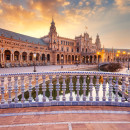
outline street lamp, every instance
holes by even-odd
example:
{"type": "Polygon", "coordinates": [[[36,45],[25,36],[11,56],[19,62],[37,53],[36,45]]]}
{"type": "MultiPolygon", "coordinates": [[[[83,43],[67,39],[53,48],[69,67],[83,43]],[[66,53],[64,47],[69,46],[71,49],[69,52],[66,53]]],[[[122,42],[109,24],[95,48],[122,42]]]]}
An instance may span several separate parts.
{"type": "Polygon", "coordinates": [[[118,64],[119,62],[119,54],[116,54],[117,60],[118,64]]]}
{"type": "Polygon", "coordinates": [[[36,64],[35,66],[36,62],[35,64],[36,60],[36,53],[33,54],[34,62],[34,72],[36,72],[36,64]]]}
{"type": "MultiPolygon", "coordinates": [[[[61,60],[63,63],[63,56],[61,56],[61,60]]],[[[63,67],[63,65],[61,65],[61,70],[63,67]]]]}
{"type": "Polygon", "coordinates": [[[128,74],[129,72],[129,58],[130,52],[128,52],[128,74]]]}
{"type": "Polygon", "coordinates": [[[100,71],[99,66],[99,58],[100,52],[97,52],[98,58],[98,71],[100,71]]]}
{"type": "MultiPolygon", "coordinates": [[[[124,51],[123,50],[122,54],[125,55],[127,53],[124,51]]],[[[124,62],[124,56],[123,57],[123,64],[124,62]]]]}

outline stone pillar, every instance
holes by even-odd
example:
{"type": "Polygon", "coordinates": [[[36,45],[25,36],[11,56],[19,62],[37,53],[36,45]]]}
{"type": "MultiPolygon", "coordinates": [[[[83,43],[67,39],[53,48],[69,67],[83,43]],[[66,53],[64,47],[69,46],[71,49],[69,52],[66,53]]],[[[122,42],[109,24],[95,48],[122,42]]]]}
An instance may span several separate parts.
{"type": "Polygon", "coordinates": [[[71,61],[71,65],[72,63],[72,54],[70,59],[71,61]]]}
{"type": "Polygon", "coordinates": [[[82,62],[82,56],[80,56],[80,65],[82,62]]]}
{"type": "Polygon", "coordinates": [[[61,54],[59,54],[59,64],[61,64],[61,54]]]}
{"type": "Polygon", "coordinates": [[[85,60],[85,65],[86,63],[86,56],[84,56],[85,60]]]}
{"type": "Polygon", "coordinates": [[[3,63],[5,61],[4,56],[4,52],[3,55],[3,63]]]}
{"type": "Polygon", "coordinates": [[[1,58],[1,63],[2,61],[2,53],[0,54],[1,58]]]}
{"type": "Polygon", "coordinates": [[[13,62],[14,60],[14,52],[12,56],[13,58],[13,62]]]}
{"type": "Polygon", "coordinates": [[[11,63],[13,61],[12,56],[13,54],[11,52],[11,63]]]}

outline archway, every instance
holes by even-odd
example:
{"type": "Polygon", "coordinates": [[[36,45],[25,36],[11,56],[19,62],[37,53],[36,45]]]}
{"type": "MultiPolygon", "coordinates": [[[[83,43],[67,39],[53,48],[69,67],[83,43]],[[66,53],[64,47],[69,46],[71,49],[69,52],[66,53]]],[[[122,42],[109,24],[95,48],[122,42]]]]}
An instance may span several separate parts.
{"type": "Polygon", "coordinates": [[[90,56],[90,63],[92,63],[92,58],[94,57],[90,56]]]}
{"type": "Polygon", "coordinates": [[[19,53],[20,52],[16,51],[14,53],[14,60],[17,61],[19,60],[19,53]]]}
{"type": "Polygon", "coordinates": [[[50,62],[50,54],[47,54],[47,62],[50,62]]]}
{"type": "Polygon", "coordinates": [[[45,54],[43,52],[42,57],[42,61],[46,62],[45,61],[45,54]]]}
{"type": "Polygon", "coordinates": [[[107,62],[111,61],[110,60],[110,57],[108,55],[107,62]]]}
{"type": "Polygon", "coordinates": [[[71,63],[71,56],[69,54],[68,58],[68,62],[71,63]]]}
{"type": "Polygon", "coordinates": [[[22,59],[23,61],[27,61],[27,54],[28,53],[24,52],[22,54],[22,59]]]}
{"type": "Polygon", "coordinates": [[[30,61],[34,60],[33,59],[33,53],[30,53],[29,58],[30,61]]]}
{"type": "Polygon", "coordinates": [[[36,61],[40,60],[39,59],[39,55],[40,56],[38,52],[36,55],[36,61]]]}
{"type": "Polygon", "coordinates": [[[10,50],[5,50],[5,59],[6,61],[10,61],[11,59],[11,54],[10,50]]]}
{"type": "Polygon", "coordinates": [[[61,58],[61,62],[63,65],[64,61],[64,55],[62,53],[61,58]]]}
{"type": "Polygon", "coordinates": [[[57,55],[57,62],[59,65],[60,61],[60,57],[58,53],[57,55]]]}
{"type": "Polygon", "coordinates": [[[94,55],[94,62],[95,64],[97,60],[97,56],[95,55],[94,55]]]}
{"type": "Polygon", "coordinates": [[[72,63],[74,63],[74,55],[72,55],[72,63]]]}
{"type": "Polygon", "coordinates": [[[89,63],[89,56],[86,56],[86,63],[89,63]]]}

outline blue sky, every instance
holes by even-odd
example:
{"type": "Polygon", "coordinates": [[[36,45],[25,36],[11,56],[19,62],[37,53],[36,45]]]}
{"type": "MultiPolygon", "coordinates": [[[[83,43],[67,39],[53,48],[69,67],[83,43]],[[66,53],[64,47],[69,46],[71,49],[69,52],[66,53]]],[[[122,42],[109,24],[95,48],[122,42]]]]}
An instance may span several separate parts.
{"type": "Polygon", "coordinates": [[[110,48],[130,48],[130,0],[0,0],[0,17],[2,18],[0,21],[0,28],[2,28],[14,31],[20,33],[36,37],[41,37],[48,34],[51,21],[53,15],[56,24],[58,35],[66,37],[73,38],[87,31],[93,39],[93,43],[95,42],[95,38],[97,33],[100,35],[101,41],[103,46],[110,48]],[[89,27],[86,31],[85,26],[89,27]]]}

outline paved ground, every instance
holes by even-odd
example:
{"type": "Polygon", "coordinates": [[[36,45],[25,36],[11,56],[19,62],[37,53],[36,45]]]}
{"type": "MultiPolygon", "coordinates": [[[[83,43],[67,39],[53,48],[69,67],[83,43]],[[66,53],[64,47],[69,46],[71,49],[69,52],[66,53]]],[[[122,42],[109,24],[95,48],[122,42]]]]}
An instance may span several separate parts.
{"type": "Polygon", "coordinates": [[[97,106],[60,106],[58,107],[41,107],[35,108],[37,107],[28,108],[24,108],[4,109],[0,110],[0,130],[31,130],[81,130],[126,130],[130,129],[130,108],[122,107],[117,107],[101,106],[103,107],[97,106]]]}
{"type": "MultiPolygon", "coordinates": [[[[77,68],[86,66],[86,68],[92,68],[97,66],[95,65],[79,65],[78,67],[75,65],[63,65],[63,69],[62,69],[61,69],[61,65],[52,65],[48,66],[36,66],[37,73],[38,72],[42,72],[55,70],[59,70],[60,69],[62,70],[65,69],[69,68],[67,69],[71,68],[69,69],[73,68],[72,69],[77,67],[77,68]]],[[[33,66],[28,66],[30,67],[21,67],[7,68],[0,68],[0,74],[5,73],[14,73],[29,72],[33,72],[34,68],[33,66]]]]}

